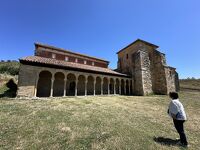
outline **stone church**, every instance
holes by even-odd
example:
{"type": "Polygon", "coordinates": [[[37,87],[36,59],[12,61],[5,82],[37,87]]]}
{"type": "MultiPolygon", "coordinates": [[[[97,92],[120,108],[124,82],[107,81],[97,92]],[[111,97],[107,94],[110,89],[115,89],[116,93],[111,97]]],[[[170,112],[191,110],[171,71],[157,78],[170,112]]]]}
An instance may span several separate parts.
{"type": "Polygon", "coordinates": [[[109,61],[94,57],[51,46],[38,43],[35,43],[35,55],[26,57],[20,59],[20,67],[18,83],[18,97],[55,97],[64,96],[109,95],[137,95],[160,94],[167,94],[171,91],[177,91],[179,87],[178,75],[175,68],[168,66],[167,67],[165,55],[157,50],[158,46],[148,42],[138,39],[124,48],[118,51],[118,60],[117,69],[113,70],[108,67],[109,61]]]}

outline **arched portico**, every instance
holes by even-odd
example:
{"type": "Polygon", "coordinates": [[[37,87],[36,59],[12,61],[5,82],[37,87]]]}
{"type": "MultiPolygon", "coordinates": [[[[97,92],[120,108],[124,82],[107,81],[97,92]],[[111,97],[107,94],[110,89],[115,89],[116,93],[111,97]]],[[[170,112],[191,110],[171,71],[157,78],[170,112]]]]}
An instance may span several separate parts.
{"type": "Polygon", "coordinates": [[[85,87],[86,77],[83,75],[79,75],[78,79],[77,90],[77,95],[85,95],[85,87]]]}
{"type": "Polygon", "coordinates": [[[61,72],[57,72],[54,76],[53,91],[53,97],[63,96],[64,94],[64,86],[65,82],[64,84],[65,75],[61,72]]]}
{"type": "Polygon", "coordinates": [[[38,73],[37,81],[35,87],[36,89],[35,96],[40,97],[48,97],[67,96],[98,95],[109,94],[113,95],[118,94],[131,94],[131,80],[130,80],[126,78],[115,77],[104,75],[100,75],[90,74],[72,71],[67,72],[60,70],[53,71],[50,69],[48,70],[44,70],[38,73]]]}
{"type": "Polygon", "coordinates": [[[103,79],[103,94],[108,94],[108,79],[109,78],[105,77],[103,79]]]}
{"type": "Polygon", "coordinates": [[[94,77],[90,76],[88,76],[87,83],[87,95],[94,95],[94,77]]]}
{"type": "Polygon", "coordinates": [[[117,77],[116,81],[116,85],[115,83],[116,87],[116,94],[120,94],[119,89],[119,85],[120,85],[119,83],[119,79],[117,77]]]}
{"type": "Polygon", "coordinates": [[[109,86],[110,94],[114,94],[114,79],[112,78],[110,78],[110,82],[109,86]]]}
{"type": "Polygon", "coordinates": [[[39,97],[49,97],[51,92],[51,82],[52,76],[51,72],[47,71],[42,71],[39,73],[39,77],[37,85],[37,91],[36,96],[39,97]]]}
{"type": "Polygon", "coordinates": [[[69,96],[75,96],[76,94],[76,86],[77,80],[76,82],[76,77],[73,73],[69,73],[67,76],[66,89],[66,95],[69,96]]]}
{"type": "Polygon", "coordinates": [[[101,95],[101,82],[102,82],[100,77],[98,76],[97,75],[96,80],[95,91],[95,95],[101,95]]]}

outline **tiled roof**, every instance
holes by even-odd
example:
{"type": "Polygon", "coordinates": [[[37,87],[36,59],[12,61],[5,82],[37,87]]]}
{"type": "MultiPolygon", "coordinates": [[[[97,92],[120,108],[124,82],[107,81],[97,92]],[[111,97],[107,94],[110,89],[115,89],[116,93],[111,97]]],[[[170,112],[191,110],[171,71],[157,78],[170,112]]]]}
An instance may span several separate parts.
{"type": "Polygon", "coordinates": [[[118,51],[117,54],[129,47],[139,41],[144,43],[148,45],[153,47],[158,48],[159,46],[153,44],[143,40],[139,39],[137,39],[137,40],[133,42],[127,46],[118,51]]]}
{"type": "Polygon", "coordinates": [[[41,57],[37,56],[30,56],[26,57],[19,59],[21,63],[26,62],[32,63],[43,64],[57,66],[61,67],[70,68],[78,69],[88,71],[92,71],[96,72],[109,74],[114,75],[124,76],[128,77],[128,75],[117,72],[112,70],[108,68],[99,67],[93,66],[82,64],[71,62],[64,61],[62,60],[58,60],[50,58],[41,57]]]}

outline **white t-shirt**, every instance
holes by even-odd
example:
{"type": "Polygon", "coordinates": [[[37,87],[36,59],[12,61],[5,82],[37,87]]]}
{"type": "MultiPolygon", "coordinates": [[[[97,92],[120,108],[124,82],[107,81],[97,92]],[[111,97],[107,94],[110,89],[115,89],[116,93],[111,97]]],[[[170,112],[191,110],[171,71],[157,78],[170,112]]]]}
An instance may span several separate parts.
{"type": "Polygon", "coordinates": [[[172,114],[176,115],[176,120],[187,120],[185,110],[184,112],[184,108],[182,104],[179,100],[180,99],[174,99],[176,100],[171,100],[170,104],[169,105],[169,114],[172,118],[172,114]]]}

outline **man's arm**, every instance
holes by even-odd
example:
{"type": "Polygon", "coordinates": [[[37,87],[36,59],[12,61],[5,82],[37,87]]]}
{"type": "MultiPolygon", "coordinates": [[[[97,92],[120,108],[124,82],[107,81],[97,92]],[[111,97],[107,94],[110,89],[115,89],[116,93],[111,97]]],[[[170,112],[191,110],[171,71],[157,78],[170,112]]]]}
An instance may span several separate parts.
{"type": "Polygon", "coordinates": [[[178,107],[172,102],[171,101],[169,108],[169,112],[170,116],[174,119],[176,119],[176,116],[178,112],[178,107]]]}
{"type": "Polygon", "coordinates": [[[171,113],[172,118],[175,119],[176,119],[176,114],[171,113]]]}

